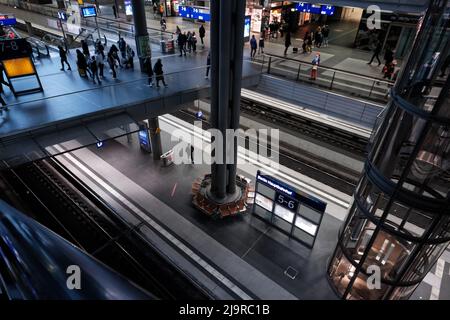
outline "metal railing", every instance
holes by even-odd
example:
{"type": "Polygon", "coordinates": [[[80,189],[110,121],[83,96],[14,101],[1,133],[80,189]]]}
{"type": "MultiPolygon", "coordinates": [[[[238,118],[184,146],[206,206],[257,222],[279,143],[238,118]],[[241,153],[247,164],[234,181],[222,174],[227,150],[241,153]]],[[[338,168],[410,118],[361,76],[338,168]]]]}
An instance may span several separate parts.
{"type": "Polygon", "coordinates": [[[394,83],[394,82],[355,73],[330,67],[323,66],[319,66],[316,80],[311,80],[311,74],[312,64],[307,62],[302,61],[295,59],[269,54],[265,54],[256,59],[261,63],[261,72],[282,77],[286,79],[310,83],[329,90],[338,91],[355,96],[381,102],[386,102],[388,98],[388,94],[394,83]]]}

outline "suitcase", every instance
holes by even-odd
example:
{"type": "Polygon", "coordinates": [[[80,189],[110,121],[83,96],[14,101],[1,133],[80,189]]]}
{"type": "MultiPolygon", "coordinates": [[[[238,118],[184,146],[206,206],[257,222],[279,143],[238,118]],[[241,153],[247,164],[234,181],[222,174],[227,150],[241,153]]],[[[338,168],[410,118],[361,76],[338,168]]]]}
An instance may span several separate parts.
{"type": "Polygon", "coordinates": [[[85,69],[78,68],[78,70],[80,77],[85,77],[87,76],[86,71],[85,69]]]}

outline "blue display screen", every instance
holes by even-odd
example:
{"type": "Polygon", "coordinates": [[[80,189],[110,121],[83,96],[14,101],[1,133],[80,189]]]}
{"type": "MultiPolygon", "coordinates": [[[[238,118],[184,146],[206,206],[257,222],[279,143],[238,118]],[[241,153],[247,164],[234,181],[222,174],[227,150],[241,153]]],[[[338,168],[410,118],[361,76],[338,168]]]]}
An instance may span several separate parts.
{"type": "Polygon", "coordinates": [[[297,11],[306,12],[314,14],[320,14],[327,15],[329,16],[334,15],[335,9],[335,7],[330,5],[317,5],[308,3],[300,2],[302,3],[298,3],[296,7],[297,11]]]}
{"type": "Polygon", "coordinates": [[[83,7],[81,8],[82,12],[82,16],[85,18],[90,17],[96,17],[97,15],[96,8],[92,6],[90,7],[83,7]]]}
{"type": "Polygon", "coordinates": [[[0,26],[13,26],[17,24],[16,18],[14,17],[4,16],[0,16],[0,26]]]}
{"type": "Polygon", "coordinates": [[[189,6],[179,6],[179,16],[186,18],[195,19],[205,21],[210,21],[211,16],[210,15],[210,11],[204,8],[193,7],[189,6]]]}
{"type": "Polygon", "coordinates": [[[139,131],[139,141],[141,146],[148,147],[150,144],[149,137],[147,129],[143,129],[139,131]]]}

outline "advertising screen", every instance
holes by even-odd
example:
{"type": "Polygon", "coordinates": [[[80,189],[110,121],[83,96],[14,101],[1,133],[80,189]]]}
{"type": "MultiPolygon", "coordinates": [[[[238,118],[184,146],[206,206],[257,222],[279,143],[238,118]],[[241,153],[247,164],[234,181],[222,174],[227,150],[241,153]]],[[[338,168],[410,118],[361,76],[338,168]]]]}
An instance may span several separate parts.
{"type": "Polygon", "coordinates": [[[85,18],[91,17],[95,17],[97,16],[97,12],[95,7],[93,6],[89,6],[91,7],[82,7],[81,10],[81,15],[85,18]]]}
{"type": "Polygon", "coordinates": [[[246,16],[245,18],[244,27],[244,37],[245,41],[249,41],[250,37],[251,23],[251,18],[250,16],[246,16]]]}
{"type": "Polygon", "coordinates": [[[21,58],[7,60],[3,60],[3,64],[5,69],[5,71],[9,78],[31,75],[35,74],[35,71],[30,57],[25,57],[21,58]]]}
{"type": "Polygon", "coordinates": [[[132,16],[133,14],[132,9],[131,0],[125,0],[124,3],[125,8],[125,12],[127,16],[132,16]]]}

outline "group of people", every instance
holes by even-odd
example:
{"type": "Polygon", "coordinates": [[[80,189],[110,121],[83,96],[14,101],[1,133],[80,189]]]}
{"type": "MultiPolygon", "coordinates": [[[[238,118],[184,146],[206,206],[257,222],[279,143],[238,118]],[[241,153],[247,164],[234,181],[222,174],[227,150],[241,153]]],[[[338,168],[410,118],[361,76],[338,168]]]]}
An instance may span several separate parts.
{"type": "MultiPolygon", "coordinates": [[[[394,58],[394,51],[388,46],[386,46],[384,56],[384,60],[385,64],[382,70],[383,76],[384,79],[395,80],[397,72],[396,71],[396,67],[397,63],[394,58]]],[[[367,65],[371,65],[376,58],[379,67],[381,63],[379,56],[382,53],[383,43],[378,39],[374,45],[374,49],[373,54],[367,65]]]]}
{"type": "MultiPolygon", "coordinates": [[[[93,82],[101,84],[101,79],[105,78],[104,71],[105,64],[108,64],[113,79],[117,79],[117,68],[134,68],[134,61],[135,53],[131,46],[126,43],[124,39],[120,37],[117,47],[114,43],[106,55],[104,46],[99,39],[95,43],[95,51],[94,55],[91,55],[89,47],[86,41],[82,40],[81,43],[81,49],[76,49],[76,63],[80,76],[92,78],[93,82]]],[[[67,57],[67,52],[61,45],[58,46],[61,63],[61,71],[65,71],[65,66],[67,66],[68,70],[72,70],[67,57]]]]}
{"type": "Polygon", "coordinates": [[[184,54],[186,57],[187,52],[191,53],[191,52],[195,53],[197,49],[197,40],[195,32],[190,32],[189,30],[186,34],[186,32],[182,33],[180,29],[180,32],[178,33],[177,42],[180,52],[180,57],[184,54]]]}
{"type": "Polygon", "coordinates": [[[328,47],[329,43],[329,39],[330,29],[328,25],[325,25],[321,27],[319,26],[314,32],[308,31],[307,30],[303,38],[303,42],[302,47],[303,53],[312,53],[312,49],[314,45],[316,48],[327,47],[328,47]]]}
{"type": "Polygon", "coordinates": [[[162,60],[158,59],[154,66],[152,68],[151,57],[146,57],[143,63],[144,71],[147,73],[148,77],[148,85],[149,87],[153,87],[153,79],[155,76],[156,83],[156,87],[159,88],[160,87],[159,83],[162,82],[165,87],[169,86],[165,82],[164,76],[162,60]]]}

